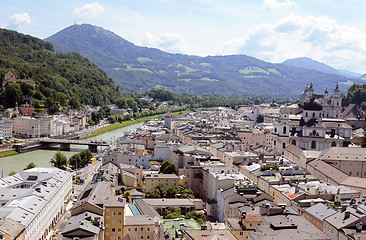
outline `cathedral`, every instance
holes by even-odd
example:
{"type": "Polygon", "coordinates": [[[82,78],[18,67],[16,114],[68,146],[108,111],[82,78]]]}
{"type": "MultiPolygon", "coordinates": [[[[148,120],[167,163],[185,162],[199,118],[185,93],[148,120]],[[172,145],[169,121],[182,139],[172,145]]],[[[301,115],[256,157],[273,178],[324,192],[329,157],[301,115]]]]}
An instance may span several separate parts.
{"type": "Polygon", "coordinates": [[[282,153],[284,149],[291,144],[303,149],[320,151],[332,147],[340,147],[347,146],[351,143],[352,129],[341,117],[341,104],[342,100],[338,84],[337,84],[333,94],[329,99],[328,90],[325,90],[324,95],[316,95],[312,84],[311,82],[310,86],[306,86],[305,90],[300,96],[298,113],[294,115],[290,115],[286,108],[281,108],[281,113],[278,121],[274,122],[273,131],[273,140],[272,145],[278,153],[282,153]]]}

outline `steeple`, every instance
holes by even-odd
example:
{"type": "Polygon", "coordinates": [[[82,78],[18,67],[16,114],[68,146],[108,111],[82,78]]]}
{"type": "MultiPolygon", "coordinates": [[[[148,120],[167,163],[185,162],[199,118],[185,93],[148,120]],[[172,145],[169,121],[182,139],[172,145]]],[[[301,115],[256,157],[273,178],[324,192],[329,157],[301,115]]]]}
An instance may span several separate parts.
{"type": "Polygon", "coordinates": [[[336,87],[334,91],[334,93],[340,93],[339,86],[338,82],[337,81],[336,87]]]}

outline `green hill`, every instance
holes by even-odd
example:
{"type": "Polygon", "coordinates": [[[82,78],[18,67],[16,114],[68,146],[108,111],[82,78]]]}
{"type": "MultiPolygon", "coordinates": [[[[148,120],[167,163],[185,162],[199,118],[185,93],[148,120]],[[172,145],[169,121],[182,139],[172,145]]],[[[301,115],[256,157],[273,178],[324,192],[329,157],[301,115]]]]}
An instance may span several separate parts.
{"type": "Polygon", "coordinates": [[[52,44],[31,36],[8,30],[0,29],[0,76],[5,85],[7,90],[1,94],[1,103],[6,107],[10,107],[14,106],[16,101],[19,104],[23,102],[23,95],[41,100],[45,100],[49,105],[58,104],[65,105],[69,104],[76,109],[82,104],[99,105],[106,104],[114,101],[120,94],[112,79],[108,78],[105,72],[99,69],[96,64],[83,57],[78,52],[71,52],[64,54],[54,52],[52,44]],[[10,81],[4,82],[4,75],[10,70],[15,74],[17,79],[31,79],[35,81],[35,87],[30,86],[20,81],[10,81]]]}
{"type": "MultiPolygon", "coordinates": [[[[327,89],[333,89],[337,82],[342,83],[347,83],[347,78],[337,74],[332,74],[281,64],[274,64],[244,55],[214,56],[202,57],[180,54],[170,54],[157,49],[137,46],[132,43],[105,29],[87,24],[73,25],[62,30],[46,39],[54,44],[56,51],[61,52],[76,51],[93,61],[111,76],[121,89],[134,92],[139,92],[153,89],[162,88],[174,91],[207,94],[266,96],[297,96],[302,92],[305,85],[313,80],[315,88],[320,92],[327,89]]],[[[347,85],[340,84],[341,90],[346,91],[347,85]]]]}

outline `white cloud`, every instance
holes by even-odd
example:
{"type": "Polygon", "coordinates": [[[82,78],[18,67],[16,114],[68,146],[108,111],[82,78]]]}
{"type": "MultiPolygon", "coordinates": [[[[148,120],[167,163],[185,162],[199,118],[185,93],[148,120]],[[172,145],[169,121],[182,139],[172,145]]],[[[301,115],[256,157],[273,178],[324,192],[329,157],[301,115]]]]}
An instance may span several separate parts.
{"type": "Polygon", "coordinates": [[[16,27],[24,25],[29,25],[31,23],[31,19],[27,12],[25,12],[21,14],[14,14],[14,15],[10,17],[10,21],[9,25],[12,27],[16,27]]]}
{"type": "Polygon", "coordinates": [[[163,33],[163,34],[159,36],[155,35],[150,32],[146,32],[143,40],[142,43],[145,46],[158,48],[164,51],[172,52],[176,53],[177,52],[185,52],[184,49],[185,49],[184,44],[184,39],[181,35],[173,33],[163,33]]]}
{"type": "Polygon", "coordinates": [[[290,58],[307,56],[319,61],[323,61],[334,67],[347,68],[354,71],[362,69],[362,62],[366,61],[366,36],[359,30],[355,28],[340,24],[326,16],[315,17],[315,16],[304,17],[292,14],[287,17],[280,20],[273,24],[267,24],[263,23],[252,28],[247,34],[240,38],[235,39],[222,45],[224,50],[229,54],[240,53],[245,54],[269,61],[276,62],[280,62],[290,58]],[[347,66],[341,64],[341,62],[348,64],[347,66]]]}
{"type": "Polygon", "coordinates": [[[104,6],[96,2],[92,3],[89,3],[84,5],[80,7],[78,7],[74,9],[74,13],[81,16],[91,16],[93,17],[103,12],[104,12],[104,6]]]}
{"type": "Polygon", "coordinates": [[[262,2],[262,7],[266,8],[268,10],[281,8],[292,7],[296,7],[297,5],[297,3],[290,0],[286,0],[281,2],[276,0],[264,0],[263,4],[262,2]]]}

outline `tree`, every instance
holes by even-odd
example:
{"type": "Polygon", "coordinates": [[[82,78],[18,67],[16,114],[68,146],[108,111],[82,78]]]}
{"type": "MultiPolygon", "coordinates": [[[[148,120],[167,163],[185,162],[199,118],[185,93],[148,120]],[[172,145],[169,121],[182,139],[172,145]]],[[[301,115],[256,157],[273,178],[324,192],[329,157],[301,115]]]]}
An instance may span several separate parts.
{"type": "Polygon", "coordinates": [[[361,146],[362,148],[366,148],[366,131],[364,131],[364,136],[362,138],[361,142],[361,146]]]}
{"type": "Polygon", "coordinates": [[[11,176],[16,174],[16,172],[14,171],[12,171],[7,175],[11,176]]]}
{"type": "Polygon", "coordinates": [[[81,152],[80,153],[81,160],[82,166],[85,166],[93,156],[92,152],[88,149],[86,149],[81,152]]]}
{"type": "Polygon", "coordinates": [[[17,83],[12,81],[8,81],[5,86],[4,101],[4,106],[9,107],[14,107],[16,103],[20,103],[22,99],[22,92],[20,87],[17,83]]]}
{"type": "Polygon", "coordinates": [[[79,168],[77,167],[82,167],[82,160],[80,154],[81,153],[77,153],[73,155],[69,158],[69,165],[74,169],[79,168]]]}
{"type": "Polygon", "coordinates": [[[180,193],[183,199],[184,198],[193,199],[195,198],[194,193],[190,188],[185,188],[183,189],[182,189],[180,193]]]}
{"type": "Polygon", "coordinates": [[[176,173],[176,169],[175,165],[168,160],[164,161],[160,168],[159,173],[168,174],[174,174],[176,173]]]}
{"type": "Polygon", "coordinates": [[[205,214],[194,211],[192,211],[187,213],[186,212],[185,218],[187,219],[191,219],[191,218],[197,221],[200,225],[204,225],[206,221],[206,216],[205,214]]]}
{"type": "Polygon", "coordinates": [[[126,199],[128,203],[131,196],[131,192],[129,190],[124,192],[124,196],[126,199]]]}
{"type": "Polygon", "coordinates": [[[164,215],[163,218],[166,219],[170,219],[181,218],[181,209],[178,207],[169,207],[164,211],[164,215]]]}
{"type": "Polygon", "coordinates": [[[41,108],[41,106],[40,101],[36,99],[37,100],[34,100],[33,104],[34,108],[41,108]]]}
{"type": "Polygon", "coordinates": [[[26,170],[34,168],[37,166],[32,162],[31,162],[22,170],[26,170]]]}
{"type": "Polygon", "coordinates": [[[256,120],[256,123],[263,123],[264,121],[264,117],[261,113],[260,116],[259,114],[256,120]]]}
{"type": "Polygon", "coordinates": [[[166,194],[168,198],[175,198],[179,191],[177,187],[178,186],[173,185],[171,186],[167,189],[166,194]]]}
{"type": "Polygon", "coordinates": [[[165,193],[164,188],[163,190],[163,185],[161,184],[159,184],[154,187],[154,188],[147,197],[150,198],[160,198],[164,197],[165,193]]]}
{"type": "Polygon", "coordinates": [[[68,164],[68,160],[66,156],[60,152],[57,152],[54,156],[50,161],[51,165],[54,167],[59,168],[65,170],[68,164]]]}

